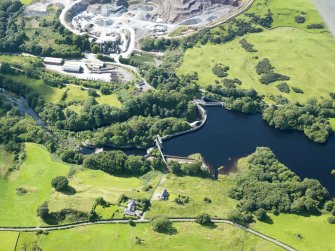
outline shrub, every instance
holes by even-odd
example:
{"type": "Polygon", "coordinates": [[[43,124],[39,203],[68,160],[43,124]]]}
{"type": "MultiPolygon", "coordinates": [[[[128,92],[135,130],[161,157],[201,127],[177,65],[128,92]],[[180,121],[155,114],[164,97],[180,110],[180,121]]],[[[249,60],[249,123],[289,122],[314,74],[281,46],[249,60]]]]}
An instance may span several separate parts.
{"type": "Polygon", "coordinates": [[[37,208],[37,216],[38,216],[43,219],[46,219],[49,215],[48,203],[46,202],[45,201],[42,205],[37,208]]]}
{"type": "Polygon", "coordinates": [[[252,44],[248,43],[246,39],[241,39],[239,43],[242,45],[242,49],[243,48],[248,52],[257,52],[257,50],[253,48],[255,46],[252,44]]]}
{"type": "Polygon", "coordinates": [[[227,70],[228,72],[229,68],[228,66],[224,66],[217,64],[212,68],[213,73],[219,77],[221,78],[222,77],[227,77],[228,75],[227,70]]]}
{"type": "Polygon", "coordinates": [[[111,92],[110,88],[106,87],[107,86],[102,86],[100,89],[100,90],[103,95],[107,95],[111,94],[111,92]]]}
{"type": "Polygon", "coordinates": [[[62,176],[57,176],[59,177],[54,178],[51,183],[52,187],[53,187],[57,190],[55,191],[62,191],[67,189],[68,187],[68,179],[66,177],[62,176]]]}
{"type": "Polygon", "coordinates": [[[171,231],[172,229],[172,222],[168,219],[163,217],[160,217],[153,219],[151,222],[152,229],[156,232],[163,233],[167,233],[171,231]]]}
{"type": "Polygon", "coordinates": [[[330,97],[335,100],[335,92],[331,92],[330,94],[329,92],[330,97]]]}
{"type": "Polygon", "coordinates": [[[295,19],[296,23],[304,23],[305,21],[305,17],[301,16],[296,16],[295,19]]]}
{"type": "Polygon", "coordinates": [[[323,29],[324,27],[324,25],[322,24],[311,24],[307,26],[307,29],[323,29]]]}
{"type": "Polygon", "coordinates": [[[228,212],[227,219],[234,222],[240,223],[244,223],[244,219],[242,213],[240,211],[236,210],[232,210],[228,212]]]}
{"type": "Polygon", "coordinates": [[[289,93],[290,91],[290,89],[287,83],[285,82],[279,84],[275,87],[277,87],[279,91],[286,93],[289,93]]]}
{"type": "Polygon", "coordinates": [[[302,89],[295,87],[291,87],[294,92],[297,93],[303,94],[304,93],[302,89]]]}
{"type": "Polygon", "coordinates": [[[207,225],[212,223],[211,219],[209,215],[205,213],[201,213],[203,214],[199,214],[196,218],[196,222],[199,224],[203,225],[207,225]]]}
{"type": "Polygon", "coordinates": [[[335,224],[335,217],[333,216],[329,216],[331,217],[327,217],[329,218],[327,219],[330,224],[335,224]]]}
{"type": "Polygon", "coordinates": [[[267,215],[266,216],[266,211],[263,209],[262,208],[258,209],[257,212],[256,210],[254,214],[255,214],[257,220],[261,221],[265,220],[265,219],[267,215]]]}
{"type": "Polygon", "coordinates": [[[259,75],[267,73],[273,69],[274,69],[270,62],[268,58],[265,58],[257,64],[256,69],[256,73],[259,75]]]}
{"type": "Polygon", "coordinates": [[[202,200],[204,200],[204,202],[209,203],[213,202],[212,201],[210,198],[206,197],[202,200]]]}
{"type": "Polygon", "coordinates": [[[271,70],[267,73],[262,75],[261,79],[260,77],[260,82],[263,84],[267,85],[274,82],[279,81],[283,81],[291,79],[289,77],[275,72],[271,70]]]}
{"type": "Polygon", "coordinates": [[[189,198],[188,196],[178,195],[179,196],[175,198],[175,202],[180,205],[184,205],[188,203],[189,202],[189,198]]]}

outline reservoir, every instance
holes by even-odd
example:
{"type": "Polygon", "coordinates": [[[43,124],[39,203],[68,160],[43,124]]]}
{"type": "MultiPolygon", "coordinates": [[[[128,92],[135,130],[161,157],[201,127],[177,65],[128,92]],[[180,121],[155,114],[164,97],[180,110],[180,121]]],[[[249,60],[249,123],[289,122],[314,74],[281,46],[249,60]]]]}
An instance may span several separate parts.
{"type": "Polygon", "coordinates": [[[265,146],[270,148],[275,154],[279,161],[296,173],[300,178],[313,178],[319,180],[323,186],[325,186],[334,197],[335,193],[335,178],[331,174],[331,170],[335,169],[335,138],[333,134],[326,144],[317,144],[307,138],[302,132],[290,131],[281,131],[268,126],[263,120],[260,114],[254,115],[250,115],[237,112],[229,111],[221,107],[206,107],[208,118],[206,124],[198,131],[164,141],[163,148],[164,154],[180,156],[187,156],[194,153],[201,153],[207,164],[214,168],[223,166],[227,169],[231,168],[232,163],[238,159],[253,153],[258,146],[265,146]]]}

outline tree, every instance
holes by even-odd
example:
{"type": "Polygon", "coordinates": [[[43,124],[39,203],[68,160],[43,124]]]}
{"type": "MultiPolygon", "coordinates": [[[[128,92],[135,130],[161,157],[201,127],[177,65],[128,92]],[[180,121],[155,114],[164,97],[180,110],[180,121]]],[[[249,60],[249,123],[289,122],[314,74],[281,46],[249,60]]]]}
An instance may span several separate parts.
{"type": "Polygon", "coordinates": [[[196,218],[196,222],[199,224],[204,225],[208,225],[212,223],[210,216],[206,213],[201,213],[203,214],[199,214],[196,218]]]}
{"type": "Polygon", "coordinates": [[[261,209],[256,210],[254,214],[255,214],[257,220],[261,221],[265,220],[265,219],[267,215],[266,216],[266,211],[264,209],[260,208],[261,209]]]}
{"type": "Polygon", "coordinates": [[[167,233],[174,229],[172,227],[172,222],[168,219],[163,217],[160,217],[153,219],[151,222],[152,227],[155,232],[163,233],[167,233]]]}
{"type": "Polygon", "coordinates": [[[46,202],[43,203],[43,204],[39,206],[37,210],[37,214],[40,218],[44,219],[48,217],[49,215],[48,203],[46,202]]]}
{"type": "Polygon", "coordinates": [[[68,187],[68,179],[66,177],[62,176],[57,176],[59,177],[54,178],[51,183],[52,187],[53,187],[57,190],[55,191],[63,191],[67,189],[68,187]]]}
{"type": "Polygon", "coordinates": [[[244,221],[244,220],[243,216],[241,212],[237,210],[232,210],[230,211],[229,211],[227,216],[228,220],[239,223],[243,223],[244,221]]]}

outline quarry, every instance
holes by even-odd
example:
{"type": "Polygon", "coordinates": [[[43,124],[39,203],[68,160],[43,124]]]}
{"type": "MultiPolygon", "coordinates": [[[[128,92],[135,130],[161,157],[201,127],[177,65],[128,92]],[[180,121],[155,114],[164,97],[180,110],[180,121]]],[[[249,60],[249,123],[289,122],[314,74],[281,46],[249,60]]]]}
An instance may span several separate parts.
{"type": "Polygon", "coordinates": [[[196,27],[205,27],[216,23],[243,7],[245,1],[241,0],[141,0],[137,1],[129,0],[79,0],[74,2],[68,1],[60,17],[62,24],[76,34],[85,34],[89,35],[90,39],[99,46],[100,51],[106,54],[117,55],[128,57],[135,48],[139,40],[144,37],[151,36],[166,36],[171,32],[180,27],[196,27]]]}

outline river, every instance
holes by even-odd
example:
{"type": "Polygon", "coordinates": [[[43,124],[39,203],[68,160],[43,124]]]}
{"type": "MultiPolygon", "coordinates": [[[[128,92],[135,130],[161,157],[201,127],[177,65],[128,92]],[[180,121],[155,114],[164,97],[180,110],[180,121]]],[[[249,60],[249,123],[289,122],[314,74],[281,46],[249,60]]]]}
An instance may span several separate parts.
{"type": "Polygon", "coordinates": [[[249,115],[237,112],[229,111],[221,107],[208,107],[207,112],[208,116],[207,123],[198,131],[165,141],[163,145],[163,150],[164,154],[181,156],[187,156],[194,153],[201,153],[207,164],[214,168],[224,166],[230,170],[233,162],[239,158],[246,156],[254,152],[257,146],[265,146],[270,147],[280,161],[302,178],[313,178],[317,179],[329,190],[332,195],[335,195],[335,178],[330,173],[332,169],[335,169],[335,138],[333,135],[326,144],[317,144],[308,139],[302,132],[277,130],[267,125],[262,119],[261,115],[249,115]]]}

